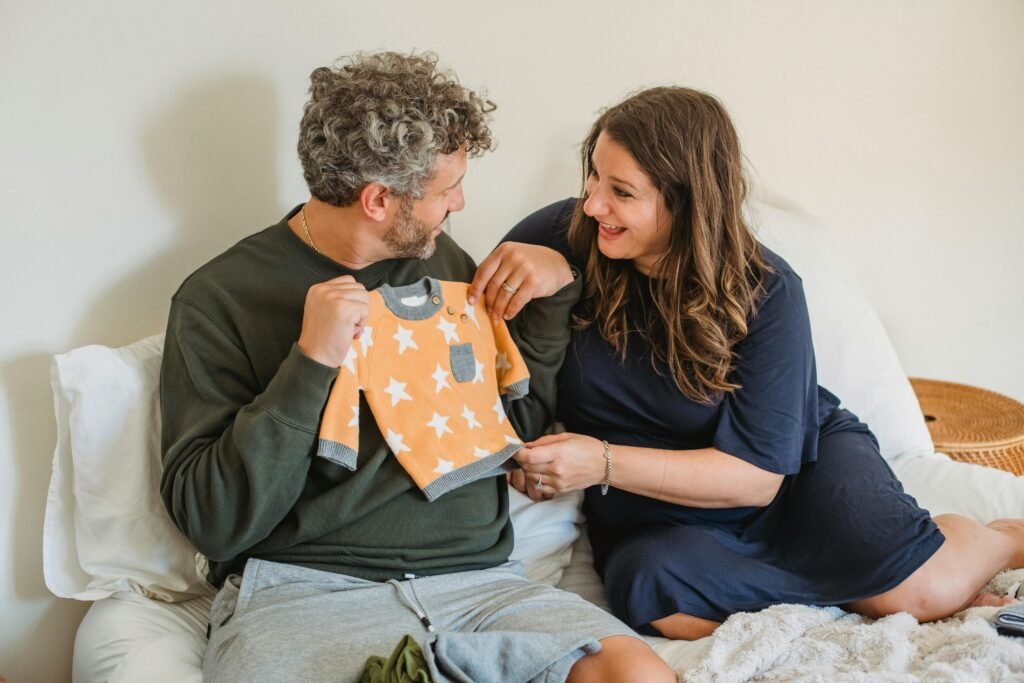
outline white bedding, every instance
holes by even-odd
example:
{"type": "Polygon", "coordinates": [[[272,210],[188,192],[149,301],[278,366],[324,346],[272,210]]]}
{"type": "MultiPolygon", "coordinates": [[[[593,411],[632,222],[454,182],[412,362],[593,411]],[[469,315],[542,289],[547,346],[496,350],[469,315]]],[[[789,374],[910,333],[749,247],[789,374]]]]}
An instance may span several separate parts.
{"type": "MultiPolygon", "coordinates": [[[[990,623],[996,608],[975,608],[939,624],[919,626],[906,614],[874,622],[838,610],[785,606],[758,613],[733,616],[714,637],[690,643],[648,638],[655,650],[687,681],[742,681],[754,675],[773,680],[789,680],[798,675],[829,681],[840,674],[851,680],[984,680],[1005,671],[1011,680],[1024,680],[1024,640],[996,636],[990,623]]],[[[160,682],[201,681],[201,656],[205,645],[206,615],[211,600],[209,596],[178,603],[159,602],[133,592],[120,592],[93,604],[80,628],[76,642],[73,673],[75,681],[160,682]]],[[[893,466],[909,491],[934,513],[959,512],[983,521],[1002,516],[1024,516],[1024,478],[989,468],[955,462],[938,454],[898,459],[893,466]]],[[[584,534],[575,542],[570,563],[557,584],[606,609],[601,583],[592,567],[590,546],[584,534]]],[[[1024,572],[1002,581],[1004,590],[1016,592],[1024,572]]],[[[549,567],[537,566],[531,571],[536,578],[552,580],[549,567]]]]}

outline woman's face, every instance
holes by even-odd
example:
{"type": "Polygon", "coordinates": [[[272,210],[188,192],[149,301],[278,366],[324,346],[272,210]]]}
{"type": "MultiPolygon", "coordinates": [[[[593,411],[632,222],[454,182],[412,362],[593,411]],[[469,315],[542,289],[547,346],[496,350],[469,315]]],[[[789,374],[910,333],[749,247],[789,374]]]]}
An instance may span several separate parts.
{"type": "Polygon", "coordinates": [[[602,132],[598,138],[591,159],[592,174],[586,179],[585,189],[588,195],[583,207],[585,214],[598,221],[598,247],[603,255],[612,259],[629,259],[643,275],[650,275],[654,265],[668,250],[672,221],[662,196],[626,148],[602,132]]]}

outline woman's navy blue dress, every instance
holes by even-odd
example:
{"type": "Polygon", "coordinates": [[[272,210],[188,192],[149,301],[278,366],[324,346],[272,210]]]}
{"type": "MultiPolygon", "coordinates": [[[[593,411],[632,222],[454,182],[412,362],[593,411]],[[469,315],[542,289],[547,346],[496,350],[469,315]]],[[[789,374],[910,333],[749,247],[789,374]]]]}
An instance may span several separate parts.
{"type": "MultiPolygon", "coordinates": [[[[880,454],[873,434],[851,413],[839,407],[839,399],[817,384],[811,333],[801,279],[784,260],[762,246],[764,256],[773,269],[765,281],[766,291],[749,323],[749,334],[734,348],[738,359],[730,379],[743,387],[708,406],[689,400],[676,386],[666,366],[652,367],[649,344],[638,334],[630,335],[624,363],[594,327],[575,333],[559,375],[558,418],[569,431],[589,435],[613,444],[679,450],[713,447],[785,478],[776,498],[765,508],[710,509],[675,505],[613,488],[603,497],[596,486],[586,490],[584,507],[595,557],[613,613],[636,630],[655,636],[649,622],[679,612],[719,622],[739,611],[755,611],[779,603],[837,605],[879,594],[899,585],[939,548],[945,539],[928,514],[904,490],[880,454]]],[[[569,249],[566,234],[576,199],[566,199],[533,213],[513,229],[504,240],[550,245],[580,269],[583,261],[569,249]]],[[[643,320],[650,299],[639,295],[628,314],[632,320],[643,320]]]]}

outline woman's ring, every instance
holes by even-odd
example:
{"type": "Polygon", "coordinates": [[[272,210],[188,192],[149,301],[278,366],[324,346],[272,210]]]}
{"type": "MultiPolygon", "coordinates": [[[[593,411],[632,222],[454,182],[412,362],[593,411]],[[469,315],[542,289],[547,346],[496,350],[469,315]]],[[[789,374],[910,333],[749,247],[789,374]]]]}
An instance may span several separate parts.
{"type": "Polygon", "coordinates": [[[519,288],[510,286],[506,280],[500,285],[502,289],[508,292],[514,296],[519,290],[519,288]]]}
{"type": "Polygon", "coordinates": [[[534,487],[536,489],[540,489],[543,485],[543,476],[545,476],[541,473],[539,473],[538,472],[536,484],[535,482],[534,487]]]}

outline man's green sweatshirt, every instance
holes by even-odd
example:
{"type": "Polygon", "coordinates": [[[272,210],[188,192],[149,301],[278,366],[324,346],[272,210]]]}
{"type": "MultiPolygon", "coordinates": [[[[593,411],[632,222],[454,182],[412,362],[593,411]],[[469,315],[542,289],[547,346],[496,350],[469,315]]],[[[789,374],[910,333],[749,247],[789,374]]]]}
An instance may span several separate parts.
{"type": "MultiPolygon", "coordinates": [[[[310,359],[297,349],[306,292],[313,285],[348,273],[370,290],[386,283],[401,287],[425,277],[470,282],[476,268],[471,258],[443,233],[432,258],[381,261],[354,272],[313,251],[286,226],[297,208],[278,223],[238,243],[191,275],[172,298],[161,375],[163,472],[160,492],[176,525],[210,561],[210,582],[219,587],[229,573],[240,573],[247,558],[255,557],[375,580],[480,569],[504,563],[513,547],[506,480],[499,476],[465,485],[430,503],[391,454],[365,401],[361,402],[358,467],[354,472],[315,456],[321,414],[338,371],[310,359]]],[[[529,395],[508,405],[508,415],[523,440],[534,439],[549,424],[554,413],[557,374],[569,340],[569,314],[582,289],[578,280],[553,296],[532,302],[509,326],[531,373],[529,395]]]]}

